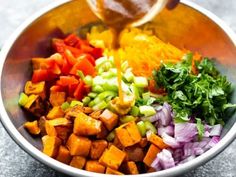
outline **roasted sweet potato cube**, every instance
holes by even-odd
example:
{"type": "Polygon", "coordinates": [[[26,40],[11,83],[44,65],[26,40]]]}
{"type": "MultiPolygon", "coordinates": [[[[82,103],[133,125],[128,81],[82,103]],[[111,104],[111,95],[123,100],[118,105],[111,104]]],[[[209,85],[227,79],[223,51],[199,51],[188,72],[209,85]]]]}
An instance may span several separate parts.
{"type": "Polygon", "coordinates": [[[66,111],[66,113],[65,118],[69,119],[73,119],[77,117],[79,114],[79,113],[83,112],[83,107],[79,105],[75,105],[77,106],[73,106],[72,108],[68,108],[66,111]]]}
{"type": "Polygon", "coordinates": [[[24,125],[24,126],[29,132],[30,133],[34,135],[38,135],[40,133],[40,129],[38,125],[38,121],[36,120],[32,122],[26,122],[24,125]]]}
{"type": "Polygon", "coordinates": [[[140,147],[136,145],[133,146],[125,148],[125,151],[127,155],[128,161],[141,162],[142,162],[145,155],[144,152],[143,148],[140,147]]]}
{"type": "Polygon", "coordinates": [[[101,132],[101,121],[94,119],[81,112],[80,112],[76,118],[75,117],[74,124],[73,133],[77,135],[87,135],[85,136],[92,135],[96,135],[101,132]]]}
{"type": "Polygon", "coordinates": [[[112,169],[108,167],[106,169],[106,174],[119,175],[124,175],[124,174],[116,170],[112,169]]]}
{"type": "Polygon", "coordinates": [[[106,166],[117,170],[123,161],[126,155],[126,153],[122,151],[113,145],[111,145],[108,150],[107,148],[103,153],[99,160],[99,164],[100,162],[101,164],[106,166]]]}
{"type": "Polygon", "coordinates": [[[86,158],[81,156],[74,156],[71,161],[70,164],[70,166],[80,169],[82,169],[84,166],[86,162],[86,158]]]}
{"type": "Polygon", "coordinates": [[[108,145],[107,141],[103,140],[96,140],[94,141],[93,141],[91,146],[90,153],[90,158],[96,160],[94,159],[99,159],[103,152],[104,152],[108,145]]]}
{"type": "Polygon", "coordinates": [[[48,118],[46,119],[52,119],[64,117],[64,113],[60,106],[54,106],[49,112],[46,117],[48,118]]]}
{"type": "Polygon", "coordinates": [[[66,93],[64,92],[58,92],[52,91],[50,92],[50,96],[49,100],[51,104],[53,107],[56,106],[61,106],[63,102],[64,104],[66,97],[66,93]]]}
{"type": "Polygon", "coordinates": [[[56,160],[57,160],[63,163],[68,164],[69,164],[72,158],[68,149],[64,146],[60,146],[59,149],[58,154],[56,158],[56,160]]]}
{"type": "Polygon", "coordinates": [[[102,165],[97,161],[93,160],[89,160],[89,162],[88,160],[85,166],[85,170],[98,173],[104,173],[105,171],[105,167],[102,165]]]}
{"type": "Polygon", "coordinates": [[[156,172],[156,170],[154,168],[150,167],[147,172],[149,173],[156,172]]]}
{"type": "Polygon", "coordinates": [[[100,116],[100,120],[105,124],[106,128],[110,131],[117,125],[118,121],[118,115],[112,112],[107,109],[105,110],[104,110],[102,114],[100,116]]]}
{"type": "Polygon", "coordinates": [[[51,124],[50,124],[48,120],[47,122],[46,120],[45,125],[46,134],[50,136],[57,136],[57,133],[55,127],[51,124]]]}
{"type": "Polygon", "coordinates": [[[155,134],[151,132],[148,132],[147,135],[147,140],[157,146],[158,148],[163,149],[170,147],[164,143],[162,139],[162,138],[155,134]]]}
{"type": "Polygon", "coordinates": [[[72,125],[72,122],[69,120],[65,118],[55,118],[57,119],[49,120],[48,119],[49,124],[50,124],[55,127],[56,126],[68,126],[72,125]]]}
{"type": "Polygon", "coordinates": [[[31,94],[28,98],[28,100],[26,104],[25,103],[24,108],[28,110],[31,113],[37,117],[40,117],[44,115],[47,110],[47,109],[44,103],[39,95],[31,94]]]}
{"type": "Polygon", "coordinates": [[[139,143],[140,147],[145,148],[143,147],[147,146],[148,143],[147,138],[142,138],[140,142],[139,143]]]}
{"type": "Polygon", "coordinates": [[[45,116],[41,116],[38,121],[38,125],[40,129],[40,133],[43,137],[44,136],[47,134],[46,131],[45,125],[47,120],[46,120],[45,116]]]}
{"type": "Polygon", "coordinates": [[[38,95],[43,99],[45,99],[46,96],[45,91],[45,81],[40,82],[36,83],[32,83],[32,81],[27,81],[25,85],[25,86],[24,90],[27,95],[33,94],[38,95]]]}
{"type": "Polygon", "coordinates": [[[49,156],[51,157],[55,157],[57,155],[58,151],[59,148],[61,144],[61,140],[55,136],[51,136],[47,135],[43,137],[42,136],[43,149],[43,153],[44,153],[49,156]]]}
{"type": "Polygon", "coordinates": [[[89,114],[93,112],[93,109],[89,107],[83,107],[83,111],[85,114],[89,114]]]}
{"type": "Polygon", "coordinates": [[[114,144],[117,148],[121,149],[125,148],[124,147],[121,143],[118,137],[115,135],[115,137],[113,141],[113,146],[114,144]]]}
{"type": "Polygon", "coordinates": [[[136,163],[132,161],[128,161],[126,164],[127,169],[127,173],[130,174],[139,174],[139,172],[136,164],[134,164],[136,163]]]}
{"type": "Polygon", "coordinates": [[[66,142],[69,136],[72,132],[72,125],[70,126],[56,126],[55,128],[58,139],[59,137],[63,142],[64,143],[66,142]]]}
{"type": "Polygon", "coordinates": [[[152,162],[153,162],[157,155],[161,150],[153,144],[151,144],[148,150],[148,151],[145,156],[143,160],[143,161],[147,166],[151,167],[152,162]]]}
{"type": "Polygon", "coordinates": [[[90,114],[89,116],[95,119],[99,119],[102,112],[102,110],[98,110],[96,111],[95,111],[91,113],[90,114]]]}
{"type": "Polygon", "coordinates": [[[71,155],[73,156],[77,155],[75,156],[82,156],[87,157],[89,153],[91,146],[91,140],[89,140],[89,139],[85,137],[77,136],[75,134],[71,134],[66,144],[66,146],[67,146],[69,150],[71,155]]]}
{"type": "Polygon", "coordinates": [[[131,146],[139,142],[140,142],[141,138],[141,136],[137,127],[134,121],[132,121],[127,123],[126,123],[117,128],[116,129],[116,135],[119,139],[122,145],[125,147],[131,146]]]}
{"type": "Polygon", "coordinates": [[[102,122],[101,127],[101,132],[98,133],[96,137],[96,138],[101,139],[106,139],[107,136],[109,132],[108,131],[102,122]]]}

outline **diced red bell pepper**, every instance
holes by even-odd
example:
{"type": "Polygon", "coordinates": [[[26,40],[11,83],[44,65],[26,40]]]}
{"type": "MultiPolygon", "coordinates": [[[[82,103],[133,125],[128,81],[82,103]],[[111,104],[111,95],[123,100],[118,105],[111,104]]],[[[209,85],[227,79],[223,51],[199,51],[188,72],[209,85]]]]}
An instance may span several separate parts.
{"type": "Polygon", "coordinates": [[[65,60],[61,54],[57,53],[56,53],[52,55],[51,54],[50,59],[54,60],[56,64],[60,67],[63,65],[64,60],[65,60]]]}
{"type": "Polygon", "coordinates": [[[61,68],[61,70],[64,75],[68,75],[72,67],[72,65],[70,65],[66,58],[65,58],[63,62],[63,64],[61,68]]]}
{"type": "Polygon", "coordinates": [[[103,49],[101,48],[93,48],[93,50],[89,53],[96,59],[97,59],[103,56],[103,49]]]}
{"type": "Polygon", "coordinates": [[[63,86],[76,85],[80,82],[73,76],[60,76],[60,79],[55,83],[58,85],[63,86]]]}
{"type": "Polygon", "coordinates": [[[82,100],[85,94],[86,94],[85,85],[83,81],[80,81],[80,82],[76,89],[74,93],[74,97],[79,100],[82,100]]]}
{"type": "Polygon", "coordinates": [[[68,93],[70,97],[73,97],[74,95],[74,93],[78,85],[79,84],[71,84],[73,85],[69,85],[68,88],[68,93]]]}
{"type": "Polygon", "coordinates": [[[71,74],[77,75],[77,71],[79,70],[83,72],[84,75],[92,75],[92,77],[95,73],[95,69],[93,65],[91,63],[86,57],[87,56],[81,55],[83,56],[79,57],[77,62],[72,68],[70,71],[70,75],[71,74]]]}
{"type": "Polygon", "coordinates": [[[48,81],[55,79],[57,76],[57,75],[51,72],[49,71],[51,70],[43,69],[37,69],[39,70],[35,70],[33,71],[32,82],[37,83],[35,82],[48,81]]]}
{"type": "Polygon", "coordinates": [[[71,34],[67,36],[64,40],[65,44],[70,46],[75,47],[76,45],[79,41],[79,37],[78,36],[74,34],[71,34]]]}
{"type": "Polygon", "coordinates": [[[52,41],[52,45],[55,51],[61,54],[63,54],[65,50],[65,45],[64,41],[60,39],[54,38],[52,41]]]}
{"type": "Polygon", "coordinates": [[[53,85],[50,89],[50,91],[59,92],[65,92],[66,91],[65,87],[63,87],[59,85],[53,85]]]}

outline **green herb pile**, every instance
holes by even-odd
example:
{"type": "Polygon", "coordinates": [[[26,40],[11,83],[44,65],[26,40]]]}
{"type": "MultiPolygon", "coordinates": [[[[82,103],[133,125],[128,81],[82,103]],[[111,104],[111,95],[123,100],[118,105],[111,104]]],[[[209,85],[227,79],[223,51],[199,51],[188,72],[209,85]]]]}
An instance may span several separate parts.
{"type": "Polygon", "coordinates": [[[226,110],[229,108],[235,108],[236,105],[229,103],[229,99],[233,89],[232,90],[231,84],[226,77],[221,75],[218,70],[217,70],[213,61],[207,58],[203,58],[201,62],[195,63],[198,70],[198,75],[193,74],[191,69],[192,61],[192,54],[188,54],[184,57],[183,61],[177,64],[163,64],[159,70],[153,72],[154,78],[159,88],[160,87],[164,87],[168,94],[167,102],[171,104],[174,112],[175,118],[175,122],[183,122],[188,121],[192,117],[200,118],[203,121],[212,125],[217,123],[224,124],[226,110]]]}

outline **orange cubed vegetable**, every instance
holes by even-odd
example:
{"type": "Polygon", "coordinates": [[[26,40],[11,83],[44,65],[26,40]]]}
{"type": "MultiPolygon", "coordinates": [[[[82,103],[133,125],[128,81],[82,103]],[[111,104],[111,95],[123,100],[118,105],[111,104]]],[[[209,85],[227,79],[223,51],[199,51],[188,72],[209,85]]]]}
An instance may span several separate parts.
{"type": "Polygon", "coordinates": [[[30,133],[34,135],[38,135],[40,133],[40,129],[38,125],[38,121],[36,120],[32,122],[26,122],[24,125],[24,126],[29,132],[30,133]]]}
{"type": "Polygon", "coordinates": [[[105,171],[105,167],[102,165],[97,161],[93,160],[89,160],[89,162],[88,160],[85,166],[85,170],[88,171],[99,173],[104,173],[105,171]]]}
{"type": "Polygon", "coordinates": [[[93,112],[93,109],[89,107],[83,107],[83,111],[85,114],[89,114],[93,112]]]}
{"type": "Polygon", "coordinates": [[[45,125],[46,134],[50,136],[57,136],[57,133],[55,127],[51,124],[50,124],[48,120],[47,122],[46,120],[45,125]]]}
{"type": "Polygon", "coordinates": [[[113,145],[114,145],[120,149],[123,149],[124,148],[119,139],[115,134],[115,136],[113,141],[113,145]]]}
{"type": "Polygon", "coordinates": [[[95,140],[94,142],[93,140],[90,151],[90,155],[91,159],[99,159],[103,152],[104,152],[108,145],[107,141],[103,140],[95,140]]]}
{"type": "Polygon", "coordinates": [[[101,132],[98,133],[96,137],[96,138],[101,139],[106,139],[107,136],[109,132],[108,131],[102,122],[101,127],[101,132]]]}
{"type": "Polygon", "coordinates": [[[129,162],[128,161],[126,165],[127,167],[127,172],[130,174],[139,174],[139,172],[136,164],[134,163],[136,162],[130,161],[129,162]]]}
{"type": "Polygon", "coordinates": [[[139,143],[140,147],[144,148],[148,143],[147,138],[142,138],[140,142],[139,143]]]}
{"type": "Polygon", "coordinates": [[[117,128],[116,129],[116,135],[119,139],[121,144],[125,147],[131,146],[139,142],[140,142],[141,138],[141,136],[137,127],[134,121],[132,121],[127,123],[126,123],[117,128]]]}
{"type": "Polygon", "coordinates": [[[141,162],[142,162],[145,155],[144,153],[144,149],[136,145],[134,146],[133,146],[125,148],[125,153],[126,151],[128,161],[141,162]]]}
{"type": "Polygon", "coordinates": [[[157,155],[161,150],[153,144],[151,144],[148,150],[148,151],[145,156],[143,160],[143,161],[147,166],[151,167],[152,162],[153,162],[157,155]]]}
{"type": "Polygon", "coordinates": [[[74,156],[71,161],[70,164],[70,166],[80,169],[82,169],[84,166],[86,162],[86,158],[81,156],[74,156]]]}
{"type": "Polygon", "coordinates": [[[96,111],[95,111],[91,113],[90,114],[89,116],[95,119],[99,119],[102,112],[102,110],[98,110],[96,111]]]}
{"type": "Polygon", "coordinates": [[[49,112],[46,117],[48,118],[46,119],[53,119],[57,118],[64,117],[64,113],[60,106],[54,106],[49,112]]]}
{"type": "Polygon", "coordinates": [[[63,163],[68,164],[69,164],[72,158],[68,149],[64,146],[60,146],[58,152],[58,156],[57,154],[56,160],[57,160],[63,163]]]}
{"type": "Polygon", "coordinates": [[[50,92],[50,96],[49,100],[53,107],[54,106],[61,106],[65,101],[66,97],[66,93],[64,92],[56,92],[52,91],[50,92]]]}
{"type": "Polygon", "coordinates": [[[116,170],[112,169],[108,167],[106,169],[106,174],[119,175],[124,175],[124,174],[116,170]]]}
{"type": "Polygon", "coordinates": [[[101,132],[101,121],[94,119],[81,112],[80,112],[76,118],[75,117],[74,124],[73,133],[77,135],[84,135],[88,136],[89,135],[96,135],[101,132]]]}
{"type": "Polygon", "coordinates": [[[147,140],[157,146],[158,148],[163,149],[170,147],[164,143],[162,139],[162,138],[155,134],[151,132],[148,132],[147,135],[147,140]]]}
{"type": "Polygon", "coordinates": [[[72,132],[72,125],[70,126],[56,126],[55,128],[58,139],[59,137],[63,142],[64,143],[66,142],[69,136],[72,132]]]}
{"type": "Polygon", "coordinates": [[[45,81],[40,82],[36,83],[32,83],[32,81],[27,81],[25,85],[25,86],[24,90],[27,95],[34,94],[38,95],[43,99],[45,99],[46,96],[45,91],[45,81]]]}
{"type": "Polygon", "coordinates": [[[28,97],[28,100],[26,104],[25,103],[24,108],[28,109],[29,110],[32,106],[35,101],[36,103],[36,100],[40,97],[38,95],[32,94],[28,97]]]}
{"type": "Polygon", "coordinates": [[[105,124],[106,128],[110,131],[117,125],[118,121],[118,115],[112,112],[107,109],[105,110],[104,110],[102,114],[100,116],[100,120],[105,124]]]}
{"type": "Polygon", "coordinates": [[[126,154],[126,153],[116,147],[117,146],[111,145],[108,150],[107,148],[103,153],[99,160],[99,164],[100,162],[101,164],[106,166],[117,170],[125,158],[126,154]]]}
{"type": "Polygon", "coordinates": [[[47,120],[46,120],[45,116],[41,116],[38,121],[38,125],[40,129],[40,133],[42,136],[47,135],[45,125],[47,120]]]}
{"type": "Polygon", "coordinates": [[[72,124],[73,123],[69,120],[65,118],[55,118],[57,119],[49,120],[48,119],[49,124],[51,124],[53,126],[68,126],[72,124]]]}
{"type": "Polygon", "coordinates": [[[71,155],[73,156],[77,155],[78,156],[82,156],[87,157],[89,153],[91,145],[91,140],[89,140],[89,139],[85,137],[77,136],[75,134],[71,134],[66,144],[66,146],[67,146],[69,150],[71,155]]]}
{"type": "Polygon", "coordinates": [[[51,136],[47,135],[42,137],[43,149],[43,153],[44,153],[49,156],[51,157],[55,157],[57,155],[59,148],[61,144],[61,140],[55,136],[51,136]]]}
{"type": "Polygon", "coordinates": [[[150,167],[147,172],[149,173],[156,172],[156,170],[154,168],[150,167]]]}

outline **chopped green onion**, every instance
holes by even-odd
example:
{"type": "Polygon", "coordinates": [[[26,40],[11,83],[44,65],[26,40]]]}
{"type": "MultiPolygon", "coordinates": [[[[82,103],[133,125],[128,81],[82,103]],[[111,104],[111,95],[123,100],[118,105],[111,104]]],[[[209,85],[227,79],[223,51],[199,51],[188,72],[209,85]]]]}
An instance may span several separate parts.
{"type": "Polygon", "coordinates": [[[130,71],[129,72],[125,72],[123,76],[127,82],[132,82],[134,78],[134,74],[130,71]]]}
{"type": "Polygon", "coordinates": [[[95,105],[103,101],[103,99],[101,99],[97,96],[93,101],[94,101],[95,105]]]}
{"type": "Polygon", "coordinates": [[[133,116],[127,115],[128,116],[124,116],[120,118],[120,121],[122,124],[125,123],[136,120],[137,119],[133,116]]]}
{"type": "Polygon", "coordinates": [[[157,130],[155,126],[149,121],[144,121],[145,126],[147,131],[149,130],[155,134],[157,133],[157,130]]]}
{"type": "Polygon", "coordinates": [[[107,90],[117,92],[118,90],[118,86],[113,82],[112,81],[114,80],[110,80],[110,79],[106,81],[102,86],[104,90],[107,90]]]}
{"type": "Polygon", "coordinates": [[[104,91],[103,87],[99,85],[96,85],[92,87],[92,91],[96,93],[100,93],[104,91]]]}
{"type": "Polygon", "coordinates": [[[90,101],[88,105],[90,107],[92,107],[96,104],[95,103],[94,101],[90,101]]]}
{"type": "Polygon", "coordinates": [[[142,94],[142,96],[143,100],[148,101],[150,98],[150,92],[146,92],[142,94]]]}
{"type": "Polygon", "coordinates": [[[79,71],[78,69],[77,74],[83,81],[85,77],[83,72],[80,70],[79,71]]]}
{"type": "Polygon", "coordinates": [[[83,98],[82,101],[84,106],[87,106],[91,100],[91,98],[87,96],[83,98]]]}
{"type": "Polygon", "coordinates": [[[129,65],[127,60],[125,61],[121,64],[121,70],[124,72],[128,69],[129,65]]]}
{"type": "Polygon", "coordinates": [[[149,106],[143,105],[145,106],[140,106],[139,109],[140,113],[144,115],[146,117],[151,116],[155,114],[156,114],[156,113],[155,109],[151,106],[149,106]]]}
{"type": "Polygon", "coordinates": [[[26,94],[22,92],[19,97],[18,104],[21,106],[27,105],[26,104],[28,101],[28,96],[26,94]]]}
{"type": "Polygon", "coordinates": [[[102,64],[110,60],[107,59],[107,57],[102,57],[98,59],[95,61],[96,68],[100,67],[102,64]]]}
{"type": "Polygon", "coordinates": [[[88,94],[89,97],[94,98],[97,96],[97,93],[91,92],[88,94]]]}
{"type": "Polygon", "coordinates": [[[115,139],[115,133],[116,132],[112,131],[107,135],[106,139],[108,139],[106,140],[110,142],[113,141],[114,137],[115,139]]]}
{"type": "Polygon", "coordinates": [[[130,87],[131,92],[132,92],[135,97],[136,100],[140,98],[139,91],[139,89],[133,84],[131,84],[130,87]]]}
{"type": "Polygon", "coordinates": [[[92,76],[88,75],[84,77],[84,81],[86,85],[92,86],[93,82],[93,80],[92,76]]]}
{"type": "Polygon", "coordinates": [[[133,106],[131,109],[130,114],[134,116],[138,116],[139,114],[139,108],[137,106],[133,106]]]}
{"type": "MultiPolygon", "coordinates": [[[[95,102],[95,105],[91,108],[94,110],[100,110],[105,109],[108,105],[105,101],[101,101],[101,102],[97,104],[95,102]]],[[[90,101],[90,103],[91,103],[91,102],[90,101]]]]}
{"type": "Polygon", "coordinates": [[[112,78],[116,76],[116,74],[110,71],[105,72],[101,73],[101,76],[104,78],[108,79],[112,78]]]}
{"type": "Polygon", "coordinates": [[[83,103],[79,101],[73,100],[72,102],[71,100],[70,107],[78,106],[76,105],[80,106],[83,106],[83,103]]]}
{"type": "Polygon", "coordinates": [[[93,86],[99,85],[103,85],[105,81],[104,80],[101,76],[97,76],[93,78],[93,86]]]}
{"type": "Polygon", "coordinates": [[[147,87],[148,86],[148,82],[146,78],[144,77],[134,77],[134,82],[135,86],[142,88],[147,87]]]}
{"type": "Polygon", "coordinates": [[[70,104],[67,102],[65,102],[61,105],[61,109],[64,111],[70,107],[70,104]]]}
{"type": "Polygon", "coordinates": [[[105,91],[101,93],[97,96],[102,100],[103,100],[109,96],[115,97],[116,95],[117,97],[117,93],[112,91],[105,91]]]}
{"type": "Polygon", "coordinates": [[[137,124],[138,129],[142,137],[144,137],[146,135],[146,131],[147,131],[145,123],[143,121],[139,121],[137,124]]]}

